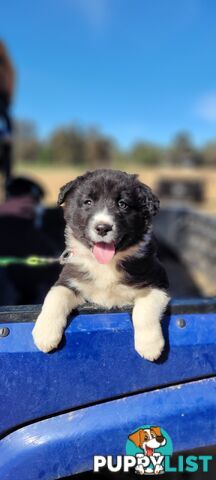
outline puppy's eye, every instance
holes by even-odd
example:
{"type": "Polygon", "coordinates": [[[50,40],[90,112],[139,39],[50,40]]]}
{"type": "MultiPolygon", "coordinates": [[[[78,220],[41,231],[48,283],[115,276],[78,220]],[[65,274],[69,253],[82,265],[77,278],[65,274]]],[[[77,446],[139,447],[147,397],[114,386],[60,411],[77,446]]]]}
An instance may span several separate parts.
{"type": "Polygon", "coordinates": [[[93,204],[91,203],[93,203],[91,199],[87,199],[84,201],[84,205],[88,205],[89,206],[93,204]]]}
{"type": "Polygon", "coordinates": [[[123,200],[119,200],[118,203],[119,208],[123,210],[127,209],[128,207],[128,206],[123,200]]]}

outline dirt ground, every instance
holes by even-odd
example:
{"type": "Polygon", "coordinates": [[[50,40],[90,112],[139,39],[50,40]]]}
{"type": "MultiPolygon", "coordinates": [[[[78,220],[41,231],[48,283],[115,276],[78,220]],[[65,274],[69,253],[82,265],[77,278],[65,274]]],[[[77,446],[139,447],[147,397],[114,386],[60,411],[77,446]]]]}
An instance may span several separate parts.
{"type": "MultiPolygon", "coordinates": [[[[180,169],[167,167],[165,168],[157,168],[153,169],[147,168],[139,170],[136,166],[127,171],[138,173],[142,181],[155,189],[159,180],[163,178],[181,178],[203,180],[205,192],[205,200],[203,204],[195,207],[210,213],[216,213],[216,169],[204,168],[188,168],[180,169]]],[[[46,198],[46,204],[55,204],[60,186],[74,178],[78,175],[83,173],[83,170],[76,170],[72,168],[58,167],[45,167],[18,165],[15,172],[17,174],[21,174],[35,178],[39,182],[44,186],[47,193],[46,198]]]]}

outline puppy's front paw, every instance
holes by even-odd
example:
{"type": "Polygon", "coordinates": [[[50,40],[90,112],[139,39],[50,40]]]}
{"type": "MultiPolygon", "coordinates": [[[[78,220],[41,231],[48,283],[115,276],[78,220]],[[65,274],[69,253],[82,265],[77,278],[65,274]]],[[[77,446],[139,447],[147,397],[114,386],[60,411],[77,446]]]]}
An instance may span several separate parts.
{"type": "Polygon", "coordinates": [[[41,314],[37,320],[36,324],[32,332],[34,342],[38,349],[45,353],[47,353],[56,348],[59,344],[62,338],[63,333],[62,329],[56,326],[53,321],[49,322],[48,318],[44,318],[41,314]]]}
{"type": "Polygon", "coordinates": [[[161,355],[162,352],[164,348],[165,342],[163,337],[161,333],[156,335],[152,334],[150,335],[145,332],[142,336],[140,335],[136,335],[135,338],[135,349],[140,356],[148,360],[153,361],[157,360],[161,355]]]}

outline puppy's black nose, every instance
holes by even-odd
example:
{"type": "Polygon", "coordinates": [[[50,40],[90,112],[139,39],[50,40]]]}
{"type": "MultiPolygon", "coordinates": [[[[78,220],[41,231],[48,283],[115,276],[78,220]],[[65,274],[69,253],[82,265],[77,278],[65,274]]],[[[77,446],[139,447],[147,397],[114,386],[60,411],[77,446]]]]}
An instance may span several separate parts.
{"type": "Polygon", "coordinates": [[[108,232],[112,230],[112,226],[113,225],[102,223],[95,225],[95,229],[99,235],[103,237],[107,235],[108,232]]]}

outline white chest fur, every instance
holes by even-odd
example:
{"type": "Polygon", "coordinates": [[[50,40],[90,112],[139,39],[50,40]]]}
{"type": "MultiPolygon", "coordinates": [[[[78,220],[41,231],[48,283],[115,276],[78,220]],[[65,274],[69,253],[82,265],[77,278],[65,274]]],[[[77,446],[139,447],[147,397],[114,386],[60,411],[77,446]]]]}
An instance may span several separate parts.
{"type": "Polygon", "coordinates": [[[81,267],[82,270],[88,272],[90,277],[89,281],[84,281],[75,279],[71,279],[68,283],[78,289],[86,300],[100,305],[109,308],[116,306],[120,307],[126,305],[133,304],[137,292],[134,288],[126,286],[121,283],[121,276],[116,268],[116,262],[111,261],[109,265],[101,265],[95,259],[85,258],[79,259],[74,257],[72,263],[81,267]]]}
{"type": "MultiPolygon", "coordinates": [[[[135,298],[138,292],[135,288],[126,286],[122,282],[122,275],[117,268],[117,263],[121,258],[122,254],[118,254],[107,264],[100,264],[96,259],[91,251],[72,236],[72,231],[66,231],[66,246],[74,252],[74,256],[69,257],[67,261],[77,266],[89,275],[89,280],[81,280],[72,278],[68,280],[68,285],[78,289],[86,300],[108,308],[115,307],[115,306],[120,307],[126,305],[133,304],[135,298]]],[[[130,251],[124,252],[124,256],[129,255],[130,251]]]]}

